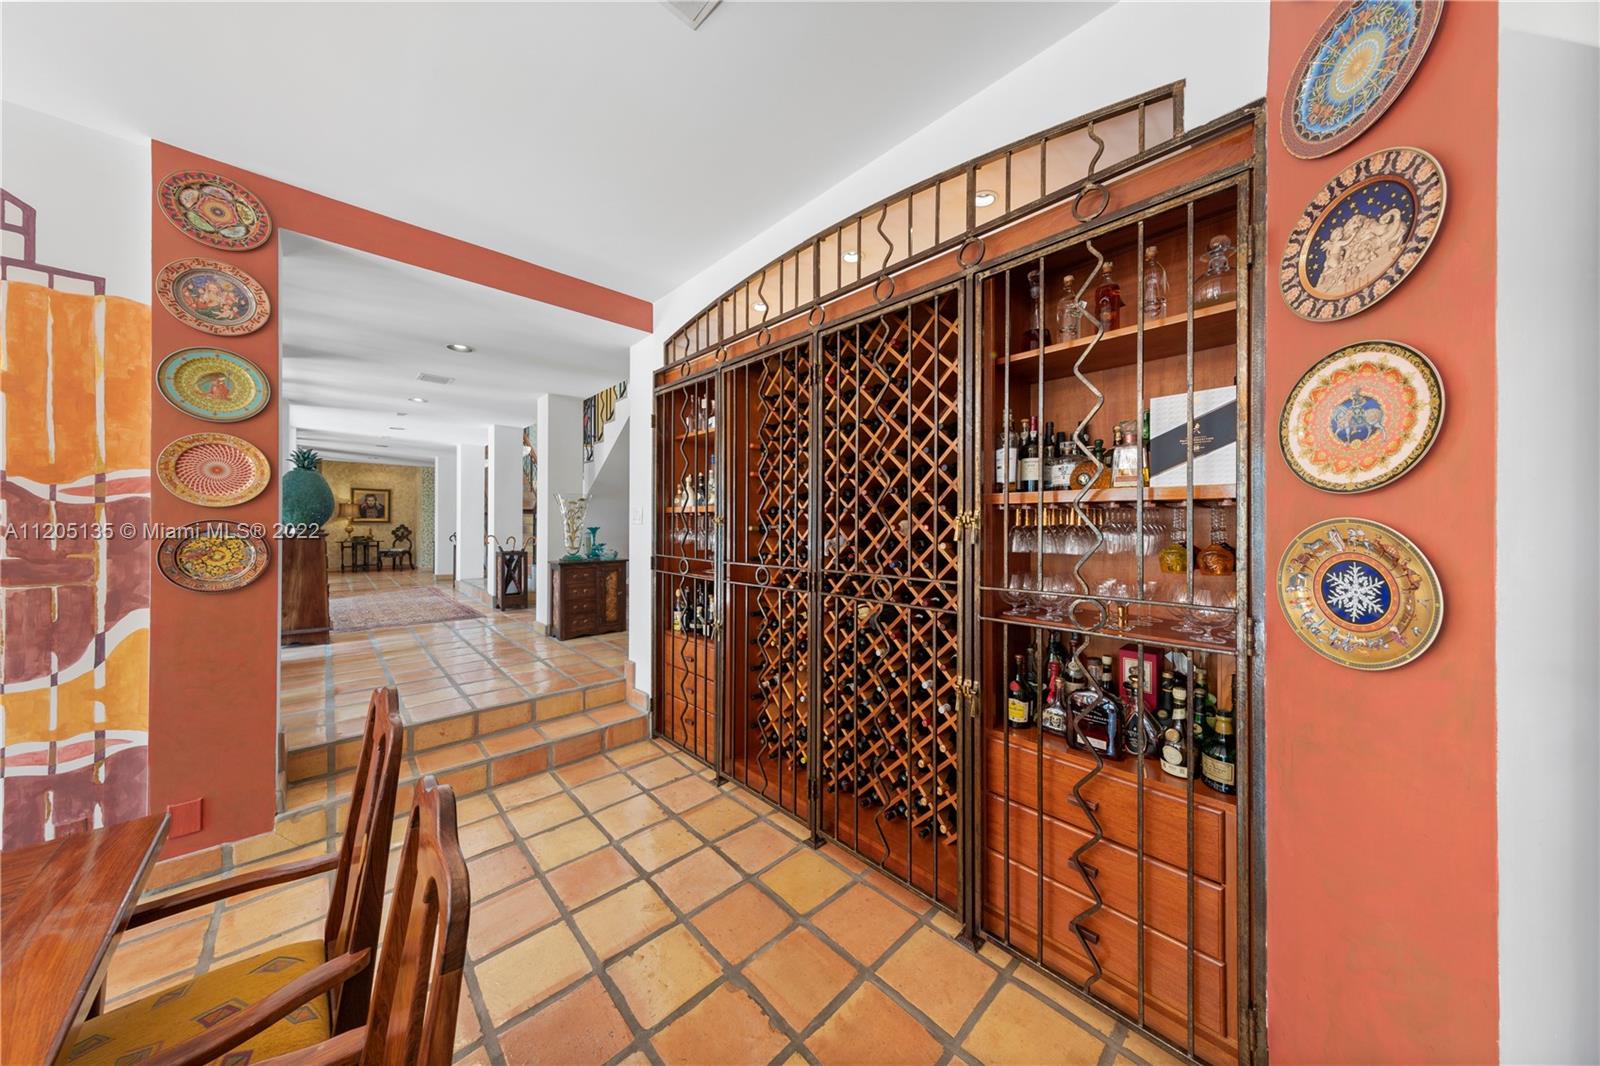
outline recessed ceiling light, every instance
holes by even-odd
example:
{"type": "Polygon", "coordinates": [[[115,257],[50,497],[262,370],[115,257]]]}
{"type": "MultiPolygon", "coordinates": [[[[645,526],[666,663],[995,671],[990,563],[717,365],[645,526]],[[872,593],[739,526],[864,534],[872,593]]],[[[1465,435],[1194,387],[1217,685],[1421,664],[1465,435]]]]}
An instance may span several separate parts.
{"type": "Polygon", "coordinates": [[[861,254],[856,250],[851,249],[844,252],[842,257],[845,262],[852,263],[858,262],[861,254]]]}
{"type": "Polygon", "coordinates": [[[386,427],[390,430],[395,431],[405,431],[405,427],[395,426],[390,426],[392,427],[386,427]]]}
{"type": "Polygon", "coordinates": [[[444,345],[448,350],[460,353],[468,353],[474,351],[473,346],[458,342],[444,345]]]}
{"type": "Polygon", "coordinates": [[[390,446],[386,444],[376,444],[375,447],[380,448],[389,448],[390,446]]]}
{"type": "Polygon", "coordinates": [[[408,417],[410,412],[401,411],[396,411],[395,414],[398,417],[408,417]]]}
{"type": "Polygon", "coordinates": [[[979,190],[974,197],[974,203],[977,208],[986,208],[992,206],[998,198],[994,192],[987,190],[979,190]]]}
{"type": "Polygon", "coordinates": [[[752,304],[752,308],[757,312],[764,313],[768,310],[768,305],[763,302],[757,301],[752,304]]]}
{"type": "Polygon", "coordinates": [[[408,398],[410,402],[417,403],[426,403],[428,402],[425,398],[413,396],[408,398]]]}

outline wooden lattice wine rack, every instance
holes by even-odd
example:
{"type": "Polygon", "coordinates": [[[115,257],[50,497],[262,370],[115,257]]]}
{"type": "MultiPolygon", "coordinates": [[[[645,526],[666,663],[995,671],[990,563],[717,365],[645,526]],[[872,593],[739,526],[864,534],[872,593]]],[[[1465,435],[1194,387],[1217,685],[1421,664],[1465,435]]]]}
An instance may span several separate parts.
{"type": "Polygon", "coordinates": [[[958,837],[960,695],[955,611],[960,553],[959,445],[961,304],[959,291],[947,290],[822,334],[825,371],[821,383],[821,716],[824,787],[822,831],[875,860],[926,893],[954,905],[959,864],[952,846],[958,837]]]}
{"type": "Polygon", "coordinates": [[[811,627],[810,581],[811,539],[811,447],[813,362],[810,341],[803,341],[732,368],[723,375],[729,453],[726,566],[729,626],[726,640],[729,723],[723,746],[728,773],[773,801],[805,817],[809,810],[811,627]]]}
{"type": "Polygon", "coordinates": [[[1185,136],[1178,120],[1165,146],[1148,145],[1149,96],[1011,147],[865,211],[744,282],[674,336],[656,380],[656,732],[805,821],[816,844],[842,845],[957,915],[969,943],[992,941],[1064,981],[1176,1052],[1207,1062],[1252,1061],[1261,1045],[1264,978],[1259,668],[1250,634],[1262,608],[1259,518],[1250,497],[1261,458],[1254,380],[1259,380],[1257,144],[1262,116],[1251,108],[1185,136]],[[1232,389],[1234,459],[1205,461],[1193,432],[1199,399],[1232,389]],[[1007,450],[1023,426],[1031,443],[1049,436],[1065,469],[1031,483],[1007,450]],[[1145,471],[1113,479],[1111,445],[1136,438],[1145,471]],[[1122,315],[1073,321],[1074,300],[1098,311],[1103,290],[1121,290],[1122,315]],[[987,228],[978,206],[954,216],[941,189],[971,204],[973,189],[996,193],[987,228]],[[1153,464],[1151,443],[1163,432],[1181,435],[1179,466],[1153,464]],[[1053,168],[1087,167],[1075,185],[1053,168]]]}

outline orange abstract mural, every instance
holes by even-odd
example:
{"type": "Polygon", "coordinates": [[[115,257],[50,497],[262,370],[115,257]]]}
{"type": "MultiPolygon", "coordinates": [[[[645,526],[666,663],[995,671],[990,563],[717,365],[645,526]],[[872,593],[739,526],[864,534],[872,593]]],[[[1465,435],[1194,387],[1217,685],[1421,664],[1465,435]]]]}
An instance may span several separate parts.
{"type": "Polygon", "coordinates": [[[150,512],[150,308],[136,300],[54,288],[59,278],[86,279],[88,275],[33,269],[27,276],[46,274],[46,286],[16,279],[25,261],[11,258],[0,283],[0,401],[4,406],[4,432],[0,436],[0,822],[0,846],[9,849],[145,813],[148,782],[149,554],[146,536],[150,512]]]}

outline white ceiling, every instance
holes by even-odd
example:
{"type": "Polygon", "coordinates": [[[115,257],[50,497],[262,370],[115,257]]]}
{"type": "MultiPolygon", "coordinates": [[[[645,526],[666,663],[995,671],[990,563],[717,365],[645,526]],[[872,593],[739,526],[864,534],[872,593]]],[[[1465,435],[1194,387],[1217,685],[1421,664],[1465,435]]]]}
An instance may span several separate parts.
{"type": "Polygon", "coordinates": [[[281,393],[289,402],[299,441],[333,454],[355,452],[387,459],[429,459],[441,448],[484,441],[486,424],[525,426],[533,423],[536,397],[544,392],[587,397],[627,376],[627,347],[642,335],[633,329],[295,233],[281,232],[279,292],[275,300],[283,355],[281,393]],[[446,386],[417,380],[423,372],[455,379],[446,386]],[[475,349],[463,355],[443,347],[458,341],[475,349]]]}
{"type": "Polygon", "coordinates": [[[0,90],[7,100],[111,132],[160,139],[342,200],[652,300],[1109,6],[1101,3],[723,3],[696,32],[654,2],[605,4],[3,4],[0,40],[0,90]]]}

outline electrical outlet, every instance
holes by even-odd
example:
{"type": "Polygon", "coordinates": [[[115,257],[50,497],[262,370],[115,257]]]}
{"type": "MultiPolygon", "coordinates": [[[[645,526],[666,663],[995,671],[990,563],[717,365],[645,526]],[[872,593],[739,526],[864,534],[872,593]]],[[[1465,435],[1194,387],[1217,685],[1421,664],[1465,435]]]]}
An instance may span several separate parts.
{"type": "Polygon", "coordinates": [[[202,799],[197,798],[189,801],[167,806],[167,812],[170,819],[168,833],[168,839],[199,832],[202,827],[202,799]]]}

